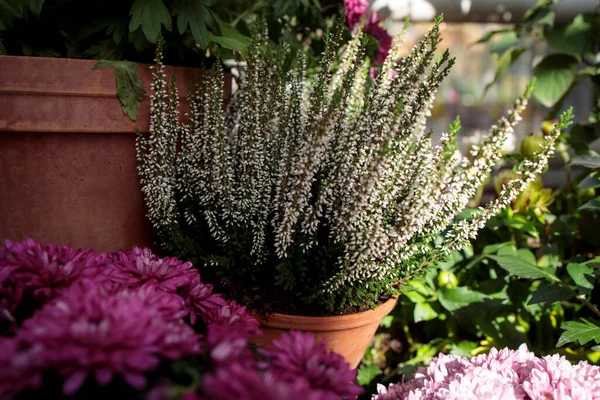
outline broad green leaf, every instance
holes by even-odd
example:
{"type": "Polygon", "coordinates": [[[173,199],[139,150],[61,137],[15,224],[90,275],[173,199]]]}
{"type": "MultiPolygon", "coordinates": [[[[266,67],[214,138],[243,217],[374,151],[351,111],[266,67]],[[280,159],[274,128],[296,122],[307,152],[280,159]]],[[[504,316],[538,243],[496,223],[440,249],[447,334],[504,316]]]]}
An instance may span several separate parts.
{"type": "Polygon", "coordinates": [[[479,303],[491,297],[477,291],[473,291],[465,287],[459,287],[457,288],[440,288],[438,292],[439,300],[440,304],[448,311],[454,311],[474,303],[479,303]]]}
{"type": "Polygon", "coordinates": [[[589,289],[593,289],[594,285],[593,284],[593,269],[587,266],[581,264],[573,263],[569,263],[567,266],[567,271],[577,286],[589,289]]]}
{"type": "Polygon", "coordinates": [[[213,14],[214,19],[217,24],[219,28],[221,38],[222,37],[231,39],[229,40],[231,41],[223,43],[222,39],[219,41],[212,39],[211,40],[219,44],[223,47],[228,48],[234,50],[245,50],[248,46],[250,42],[250,38],[246,36],[241,34],[237,29],[230,24],[224,21],[217,15],[213,14]]]}
{"type": "Polygon", "coordinates": [[[560,280],[554,275],[552,270],[544,267],[540,267],[525,260],[518,256],[504,255],[498,255],[494,256],[487,256],[497,262],[501,267],[511,274],[524,278],[536,279],[541,278],[545,278],[555,282],[560,280]]]}
{"type": "Polygon", "coordinates": [[[467,341],[463,341],[458,343],[453,344],[449,354],[456,355],[462,357],[470,357],[474,354],[471,353],[479,346],[476,342],[467,341]]]}
{"type": "Polygon", "coordinates": [[[509,28],[504,29],[492,30],[487,32],[479,39],[478,39],[476,43],[483,43],[487,42],[493,37],[498,34],[502,33],[513,32],[513,29],[509,28]]]}
{"type": "Polygon", "coordinates": [[[434,319],[438,316],[438,313],[431,307],[430,303],[417,303],[415,305],[413,317],[415,322],[427,321],[434,319]]]}
{"type": "Polygon", "coordinates": [[[6,55],[6,49],[2,43],[1,39],[0,41],[0,55],[6,55]]]}
{"type": "Polygon", "coordinates": [[[575,321],[568,321],[561,326],[561,329],[566,330],[561,335],[555,347],[560,347],[567,343],[578,342],[581,346],[593,340],[596,344],[600,343],[600,327],[589,321],[582,319],[581,322],[575,321]]]}
{"type": "Polygon", "coordinates": [[[577,66],[579,62],[575,57],[564,54],[552,54],[545,57],[533,70],[533,74],[536,79],[536,84],[532,95],[543,105],[547,107],[552,107],[568,91],[575,79],[577,66]]]}
{"type": "Polygon", "coordinates": [[[496,63],[496,72],[493,80],[485,88],[485,92],[506,73],[508,69],[526,50],[522,48],[512,48],[505,51],[503,55],[499,57],[496,63]]]}
{"type": "Polygon", "coordinates": [[[127,24],[125,20],[116,20],[109,25],[107,29],[107,34],[112,36],[113,40],[116,44],[120,44],[123,38],[128,32],[128,28],[127,24]]]}
{"type": "Polygon", "coordinates": [[[12,27],[12,20],[23,18],[24,14],[23,3],[19,0],[0,0],[0,31],[5,30],[12,27]]]}
{"type": "Polygon", "coordinates": [[[591,31],[592,24],[585,19],[581,14],[575,17],[571,23],[565,25],[555,26],[551,29],[547,29],[544,36],[551,48],[559,53],[564,53],[578,56],[594,50],[589,35],[591,31]]]}
{"type": "Polygon", "coordinates": [[[106,39],[92,46],[83,53],[87,57],[98,60],[117,60],[121,59],[121,50],[117,44],[111,39],[106,39]]]}
{"type": "Polygon", "coordinates": [[[177,17],[177,24],[179,32],[183,34],[189,26],[195,41],[203,47],[207,46],[207,29],[213,26],[213,18],[208,8],[210,5],[210,0],[175,0],[173,7],[173,15],[177,17]]]}
{"type": "Polygon", "coordinates": [[[576,156],[570,161],[570,165],[582,166],[587,168],[596,169],[600,169],[600,156],[594,155],[584,155],[580,156],[576,156]]]}
{"type": "Polygon", "coordinates": [[[554,21],[554,14],[550,8],[550,6],[558,2],[558,0],[538,0],[536,4],[525,12],[522,18],[522,23],[529,25],[551,25],[554,21]],[[550,18],[549,13],[552,12],[552,16],[550,18]]]}
{"type": "Polygon", "coordinates": [[[579,183],[578,187],[581,189],[589,189],[596,188],[600,187],[600,175],[596,172],[594,172],[587,176],[579,183]]]}
{"type": "Polygon", "coordinates": [[[530,264],[536,265],[537,261],[535,255],[528,249],[522,248],[517,250],[517,256],[526,262],[530,264]]]}
{"type": "Polygon", "coordinates": [[[511,47],[518,43],[519,39],[515,31],[509,31],[500,35],[499,35],[493,40],[489,46],[489,51],[492,53],[503,53],[511,47]]]}
{"type": "Polygon", "coordinates": [[[380,326],[386,328],[390,328],[392,325],[394,318],[392,315],[388,315],[384,317],[383,317],[381,321],[380,322],[380,326]]]}
{"type": "Polygon", "coordinates": [[[589,201],[582,205],[579,209],[582,210],[600,210],[600,196],[589,201]]]}
{"type": "Polygon", "coordinates": [[[139,79],[136,64],[132,62],[124,61],[115,61],[101,60],[93,66],[93,69],[102,69],[111,67],[115,67],[115,74],[117,90],[117,96],[122,106],[124,112],[131,120],[135,121],[137,117],[137,111],[140,107],[143,96],[145,92],[139,79]]]}
{"type": "Polygon", "coordinates": [[[248,42],[244,40],[238,40],[240,39],[224,36],[216,36],[209,32],[208,33],[208,41],[213,42],[218,44],[224,48],[234,50],[245,50],[248,46],[248,42]]]}
{"type": "Polygon", "coordinates": [[[408,291],[410,292],[406,292],[405,295],[410,301],[414,303],[418,303],[425,302],[427,299],[416,291],[408,291]]]}
{"type": "Polygon", "coordinates": [[[139,28],[134,31],[128,33],[128,38],[129,42],[133,45],[138,52],[141,52],[151,47],[152,45],[148,40],[144,34],[141,28],[139,28]]]}
{"type": "Polygon", "coordinates": [[[132,32],[141,26],[143,32],[146,37],[151,43],[155,43],[160,35],[161,31],[161,25],[164,25],[167,29],[171,30],[171,16],[167,8],[164,4],[162,0],[135,0],[130,10],[130,14],[131,18],[129,26],[129,31],[132,32]]]}
{"type": "Polygon", "coordinates": [[[498,243],[492,244],[485,246],[483,250],[483,254],[494,254],[496,253],[503,248],[508,247],[514,248],[514,244],[511,242],[504,242],[502,243],[498,243]]]}
{"type": "Polygon", "coordinates": [[[373,379],[375,379],[378,375],[382,374],[381,369],[376,365],[373,364],[368,366],[359,368],[357,374],[357,383],[362,386],[369,385],[373,379]]]}
{"type": "Polygon", "coordinates": [[[555,302],[572,298],[575,294],[573,291],[565,287],[556,285],[543,284],[533,293],[531,298],[527,304],[530,305],[540,303],[546,303],[550,304],[555,302]]]}

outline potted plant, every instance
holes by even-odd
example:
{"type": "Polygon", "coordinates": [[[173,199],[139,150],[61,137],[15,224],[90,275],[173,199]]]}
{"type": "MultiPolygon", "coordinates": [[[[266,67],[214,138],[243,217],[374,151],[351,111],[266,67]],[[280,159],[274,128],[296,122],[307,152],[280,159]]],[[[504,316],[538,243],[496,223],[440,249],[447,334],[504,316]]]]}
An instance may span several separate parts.
{"type": "Polygon", "coordinates": [[[436,47],[440,39],[440,17],[428,34],[404,57],[400,51],[401,37],[396,38],[375,82],[368,81],[369,63],[364,57],[364,38],[359,28],[335,71],[332,66],[339,49],[340,29],[328,33],[319,73],[312,81],[305,79],[302,60],[297,68],[284,74],[282,63],[284,49],[273,49],[267,42],[263,26],[254,28],[240,90],[222,111],[221,68],[216,64],[201,85],[206,90],[189,96],[189,122],[180,122],[177,85],[167,83],[159,50],[154,74],[150,136],[139,135],[138,150],[142,188],[152,224],[162,251],[193,261],[208,281],[261,314],[265,341],[290,328],[313,331],[356,367],[382,316],[391,310],[405,282],[469,241],[489,218],[506,205],[541,172],[554,150],[555,139],[572,118],[567,112],[533,155],[515,166],[515,178],[505,184],[498,197],[467,220],[452,221],[463,210],[497,159],[507,134],[518,123],[532,88],[516,101],[515,106],[463,160],[457,157],[455,140],[461,125],[457,119],[435,147],[424,124],[438,86],[454,62],[447,52],[436,59],[436,47]]]}

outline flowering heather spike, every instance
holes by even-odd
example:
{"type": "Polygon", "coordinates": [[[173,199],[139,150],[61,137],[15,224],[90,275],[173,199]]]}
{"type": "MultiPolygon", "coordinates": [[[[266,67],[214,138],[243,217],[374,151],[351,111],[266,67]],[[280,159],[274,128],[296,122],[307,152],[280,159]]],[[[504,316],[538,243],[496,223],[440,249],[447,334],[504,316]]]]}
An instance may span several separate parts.
{"type": "MultiPolygon", "coordinates": [[[[338,69],[334,70],[340,39],[340,30],[328,32],[319,72],[311,79],[306,77],[303,54],[298,56],[298,67],[284,75],[282,51],[270,49],[264,22],[255,25],[239,89],[225,109],[222,104],[220,67],[219,63],[190,97],[190,125],[177,123],[175,87],[168,88],[159,50],[153,76],[151,134],[148,140],[140,139],[138,146],[142,183],[151,222],[160,235],[162,243],[186,256],[206,257],[206,265],[228,269],[245,284],[278,285],[331,307],[336,299],[359,305],[372,305],[378,295],[391,290],[395,281],[402,282],[427,265],[421,259],[432,260],[471,239],[486,220],[515,196],[547,163],[562,125],[548,139],[540,154],[519,166],[515,181],[509,182],[500,196],[477,214],[474,222],[451,225],[456,215],[462,212],[501,154],[502,143],[521,119],[532,85],[515,103],[514,109],[492,127],[488,136],[463,159],[458,158],[456,143],[460,122],[456,120],[435,148],[424,126],[438,88],[454,63],[448,52],[436,57],[442,20],[440,16],[422,40],[405,56],[401,56],[402,36],[395,38],[375,82],[368,82],[369,63],[365,59],[361,27],[357,28],[355,37],[346,48],[338,69]],[[441,247],[434,244],[435,236],[447,232],[441,247]],[[178,139],[184,148],[174,152],[178,139]],[[264,277],[274,277],[271,282],[263,283],[264,277]]],[[[353,19],[355,9],[349,6],[348,20],[353,19]]],[[[354,2],[355,7],[364,7],[366,2],[354,2]]]]}

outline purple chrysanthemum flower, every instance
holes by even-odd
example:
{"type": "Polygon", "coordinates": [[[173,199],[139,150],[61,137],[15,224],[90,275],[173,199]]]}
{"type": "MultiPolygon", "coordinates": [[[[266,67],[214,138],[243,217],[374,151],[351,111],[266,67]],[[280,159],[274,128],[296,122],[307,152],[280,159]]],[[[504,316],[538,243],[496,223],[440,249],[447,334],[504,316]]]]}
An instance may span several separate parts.
{"type": "Polygon", "coordinates": [[[109,262],[111,269],[110,277],[112,281],[124,286],[132,288],[137,287],[149,282],[154,283],[161,289],[170,292],[174,292],[179,288],[189,284],[192,280],[198,276],[198,271],[192,268],[191,262],[183,262],[175,258],[166,257],[161,258],[153,254],[151,250],[147,248],[134,247],[129,251],[120,251],[114,254],[112,258],[109,262]]]}
{"type": "Polygon", "coordinates": [[[5,241],[5,246],[0,254],[0,268],[4,287],[9,287],[8,291],[0,294],[3,298],[2,304],[10,311],[14,311],[21,300],[21,293],[30,292],[38,302],[42,304],[52,299],[60,292],[81,278],[98,279],[105,280],[105,273],[103,264],[106,258],[106,254],[96,254],[92,249],[73,249],[70,245],[64,246],[48,244],[42,246],[37,240],[27,239],[22,242],[5,241]]]}
{"type": "Polygon", "coordinates": [[[425,400],[442,399],[531,400],[559,399],[570,400],[590,400],[600,398],[600,367],[590,365],[583,361],[574,366],[563,357],[556,355],[538,358],[523,345],[517,350],[504,349],[500,351],[493,349],[487,354],[480,355],[471,359],[450,355],[440,355],[432,360],[431,364],[426,368],[421,368],[412,381],[401,384],[393,384],[387,387],[379,385],[378,392],[373,398],[379,400],[420,399],[425,400]]]}
{"type": "Polygon", "coordinates": [[[121,288],[113,293],[117,296],[124,296],[126,297],[135,296],[139,297],[142,301],[150,307],[159,310],[163,316],[167,321],[175,320],[179,320],[186,317],[188,314],[184,299],[177,294],[165,292],[166,291],[160,289],[156,283],[148,282],[142,286],[133,290],[124,288],[121,288]]]}
{"type": "Polygon", "coordinates": [[[375,12],[368,11],[369,3],[367,0],[345,0],[346,10],[346,19],[348,27],[352,29],[365,18],[364,32],[372,36],[378,41],[379,45],[378,51],[374,61],[376,64],[380,64],[384,62],[392,45],[392,38],[387,31],[382,25],[379,15],[375,12]]]}
{"type": "Polygon", "coordinates": [[[0,337],[0,399],[10,398],[15,394],[27,388],[36,389],[40,387],[43,382],[43,378],[39,368],[39,360],[38,356],[41,350],[41,346],[35,346],[27,352],[20,354],[18,351],[17,342],[15,338],[0,337]]]}
{"type": "Polygon", "coordinates": [[[328,351],[325,342],[315,343],[313,335],[309,333],[303,333],[296,331],[292,331],[288,334],[282,335],[263,351],[264,355],[273,361],[270,369],[291,379],[297,376],[304,376],[310,383],[312,388],[333,393],[338,398],[345,398],[352,399],[362,392],[361,388],[353,383],[356,376],[356,370],[351,370],[348,363],[339,355],[328,351]]]}
{"type": "Polygon", "coordinates": [[[248,346],[248,337],[247,333],[229,325],[221,321],[208,324],[205,341],[205,348],[212,361],[216,364],[239,362],[250,365],[253,360],[253,355],[248,346]]]}
{"type": "Polygon", "coordinates": [[[80,281],[75,283],[58,298],[47,304],[30,319],[24,322],[16,337],[19,352],[9,361],[7,368],[22,367],[24,356],[34,351],[38,352],[35,360],[39,369],[58,372],[64,379],[63,390],[65,395],[76,393],[89,376],[93,376],[99,385],[107,385],[118,374],[133,388],[142,389],[146,383],[145,372],[155,370],[162,358],[172,359],[199,353],[200,347],[197,334],[181,320],[166,320],[160,308],[145,301],[145,295],[141,295],[134,290],[129,293],[109,294],[102,288],[90,281],[80,281]]]}
{"type": "Polygon", "coordinates": [[[340,398],[333,393],[312,389],[306,378],[297,375],[294,379],[283,378],[272,372],[261,373],[237,363],[230,363],[218,368],[212,373],[204,377],[202,386],[203,396],[194,397],[198,399],[225,400],[269,400],[292,399],[321,400],[336,400],[340,398]]]}
{"type": "Polygon", "coordinates": [[[227,305],[209,310],[206,314],[205,322],[209,323],[212,322],[224,322],[233,327],[245,332],[250,335],[259,335],[263,333],[259,328],[260,324],[246,309],[246,307],[239,305],[234,300],[227,303],[227,305]]]}
{"type": "Polygon", "coordinates": [[[192,325],[195,324],[197,316],[199,316],[203,319],[208,318],[209,314],[215,310],[223,307],[227,307],[227,302],[218,294],[213,294],[213,285],[202,283],[198,274],[182,291],[182,295],[185,300],[185,303],[190,315],[190,321],[192,325]]]}

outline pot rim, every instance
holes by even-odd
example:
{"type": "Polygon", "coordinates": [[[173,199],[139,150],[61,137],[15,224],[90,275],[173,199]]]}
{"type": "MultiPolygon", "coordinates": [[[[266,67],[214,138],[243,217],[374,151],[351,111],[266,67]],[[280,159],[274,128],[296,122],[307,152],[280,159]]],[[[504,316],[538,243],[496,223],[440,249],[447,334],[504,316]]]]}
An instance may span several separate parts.
{"type": "Polygon", "coordinates": [[[277,313],[259,314],[255,312],[251,312],[254,317],[265,327],[290,330],[319,331],[333,331],[357,328],[379,322],[383,317],[390,313],[395,306],[398,300],[398,296],[396,294],[374,309],[351,314],[328,316],[306,316],[277,313]]]}

